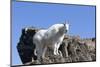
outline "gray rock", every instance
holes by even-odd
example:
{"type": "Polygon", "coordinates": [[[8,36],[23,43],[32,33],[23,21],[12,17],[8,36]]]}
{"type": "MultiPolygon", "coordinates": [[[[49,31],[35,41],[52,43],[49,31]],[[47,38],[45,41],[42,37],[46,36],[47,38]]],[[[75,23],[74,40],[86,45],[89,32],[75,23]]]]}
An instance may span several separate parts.
{"type": "Polygon", "coordinates": [[[23,64],[25,65],[29,65],[42,64],[47,64],[56,63],[60,63],[75,62],[79,62],[90,61],[94,61],[96,60],[96,56],[95,41],[96,41],[95,38],[82,39],[78,36],[72,36],[66,35],[63,41],[63,42],[60,47],[59,50],[60,55],[58,56],[54,56],[52,52],[53,52],[49,47],[48,50],[46,52],[46,56],[45,58],[41,58],[41,60],[37,60],[37,57],[34,53],[35,45],[32,40],[32,39],[34,35],[39,29],[33,28],[25,28],[23,29],[22,30],[22,34],[20,38],[18,45],[17,43],[17,48],[20,58],[21,59],[23,64]]]}

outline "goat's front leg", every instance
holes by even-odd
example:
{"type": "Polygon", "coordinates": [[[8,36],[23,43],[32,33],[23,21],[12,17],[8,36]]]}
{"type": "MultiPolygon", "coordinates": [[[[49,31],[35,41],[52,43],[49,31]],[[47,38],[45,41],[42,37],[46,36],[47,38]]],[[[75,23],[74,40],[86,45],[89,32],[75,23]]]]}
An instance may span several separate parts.
{"type": "Polygon", "coordinates": [[[59,55],[58,48],[59,48],[58,44],[55,44],[54,47],[54,55],[59,55]]]}
{"type": "Polygon", "coordinates": [[[57,55],[57,50],[58,49],[54,48],[54,53],[53,51],[54,55],[57,55]]]}
{"type": "Polygon", "coordinates": [[[60,45],[57,45],[56,50],[57,55],[60,55],[59,50],[58,50],[60,45]]]}
{"type": "Polygon", "coordinates": [[[59,48],[61,44],[60,40],[58,43],[57,41],[56,50],[57,55],[61,55],[62,57],[62,54],[60,50],[59,52],[59,48]]]}
{"type": "Polygon", "coordinates": [[[56,55],[57,55],[57,47],[55,43],[53,46],[53,54],[56,55]]]}

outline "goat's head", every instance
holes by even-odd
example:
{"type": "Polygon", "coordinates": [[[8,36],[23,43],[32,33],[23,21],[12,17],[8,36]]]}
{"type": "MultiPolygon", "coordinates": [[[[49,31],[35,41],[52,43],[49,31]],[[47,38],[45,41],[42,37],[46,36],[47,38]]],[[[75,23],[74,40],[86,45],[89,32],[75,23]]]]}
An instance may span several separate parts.
{"type": "Polygon", "coordinates": [[[63,34],[67,32],[69,29],[69,24],[67,23],[64,23],[60,24],[55,28],[59,29],[59,33],[63,34]]]}

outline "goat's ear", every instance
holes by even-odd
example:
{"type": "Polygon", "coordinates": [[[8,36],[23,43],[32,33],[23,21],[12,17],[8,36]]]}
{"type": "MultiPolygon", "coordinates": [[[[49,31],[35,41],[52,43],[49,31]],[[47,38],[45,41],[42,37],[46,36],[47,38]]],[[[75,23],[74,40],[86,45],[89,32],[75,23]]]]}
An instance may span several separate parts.
{"type": "Polygon", "coordinates": [[[62,24],[64,24],[65,27],[66,25],[66,21],[62,24]]]}

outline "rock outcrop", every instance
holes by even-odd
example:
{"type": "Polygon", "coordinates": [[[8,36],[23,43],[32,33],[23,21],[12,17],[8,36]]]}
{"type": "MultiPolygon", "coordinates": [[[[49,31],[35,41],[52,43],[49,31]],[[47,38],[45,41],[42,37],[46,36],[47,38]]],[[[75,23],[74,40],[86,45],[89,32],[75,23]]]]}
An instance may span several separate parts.
{"type": "Polygon", "coordinates": [[[97,39],[93,38],[82,39],[78,36],[70,36],[66,35],[64,39],[62,44],[59,49],[60,54],[59,56],[55,56],[52,54],[52,50],[48,48],[47,52],[46,53],[46,58],[41,58],[41,60],[37,60],[37,56],[34,54],[34,50],[36,46],[35,45],[33,42],[33,39],[32,41],[34,34],[40,29],[32,28],[25,28],[23,29],[22,30],[22,34],[20,38],[19,42],[17,46],[17,48],[20,58],[21,59],[23,64],[25,65],[29,65],[42,64],[47,64],[56,63],[60,63],[75,62],[79,62],[92,61],[96,61],[96,46],[95,48],[96,42],[95,44],[96,40],[97,39]],[[39,62],[40,61],[42,62],[39,62]]]}

